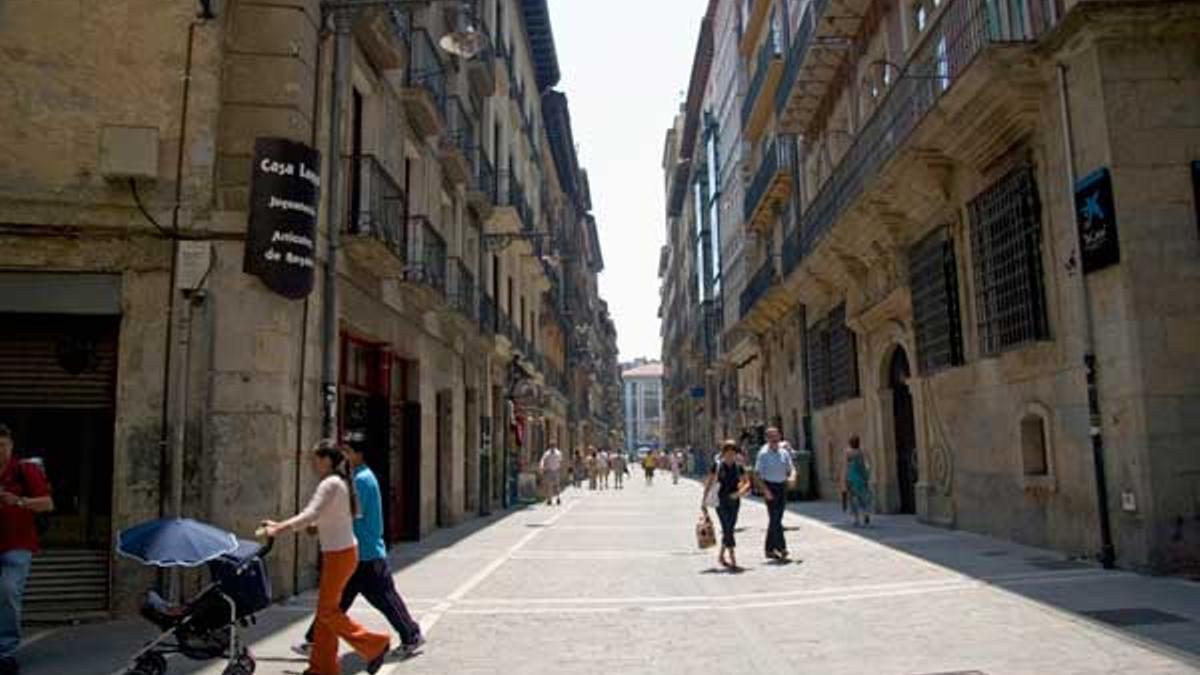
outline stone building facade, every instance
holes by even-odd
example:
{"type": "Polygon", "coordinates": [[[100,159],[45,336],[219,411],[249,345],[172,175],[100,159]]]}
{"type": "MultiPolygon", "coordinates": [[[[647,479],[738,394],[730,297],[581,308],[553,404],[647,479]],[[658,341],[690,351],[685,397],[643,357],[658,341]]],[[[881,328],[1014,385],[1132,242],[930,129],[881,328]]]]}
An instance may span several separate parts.
{"type": "MultiPolygon", "coordinates": [[[[589,424],[587,384],[613,378],[616,338],[594,281],[602,260],[588,191],[561,178],[587,176],[562,145],[570,137],[565,107],[545,0],[481,0],[470,5],[489,48],[467,61],[436,46],[458,19],[451,3],[423,3],[334,12],[316,0],[157,3],[127,0],[95,7],[54,0],[10,9],[0,32],[0,68],[11,88],[0,112],[0,323],[0,419],[16,430],[19,450],[44,456],[60,509],[31,579],[31,607],[76,615],[130,610],[155,576],[110,554],[118,530],[175,511],[174,489],[181,489],[183,513],[249,537],[260,519],[293,513],[313,488],[305,456],[325,427],[364,447],[384,483],[388,540],[405,541],[515,502],[523,475],[546,443],[582,434],[589,424]],[[301,299],[286,299],[244,270],[256,140],[283,138],[320,151],[320,194],[313,250],[313,291],[301,299]],[[340,88],[334,91],[337,44],[346,44],[340,88]],[[594,352],[576,350],[577,332],[597,336],[594,352]],[[326,306],[334,308],[331,340],[324,339],[326,306]],[[333,132],[340,134],[340,157],[327,152],[333,132]],[[340,176],[338,193],[329,189],[334,163],[340,176]]],[[[269,562],[276,592],[286,596],[315,582],[315,543],[300,537],[279,542],[269,562]]]]}
{"type": "MultiPolygon", "coordinates": [[[[708,388],[716,372],[739,400],[713,419],[723,436],[745,424],[775,424],[807,451],[817,494],[837,495],[842,449],[851,435],[860,436],[875,465],[874,488],[881,509],[1103,560],[1109,550],[1121,566],[1167,571],[1194,567],[1200,559],[1200,528],[1194,419],[1200,411],[1200,371],[1195,366],[1198,278],[1197,169],[1200,152],[1197,50],[1200,13],[1195,3],[995,0],[943,0],[936,2],[754,0],[717,3],[715,32],[732,31],[741,57],[739,152],[745,167],[743,209],[719,227],[743,240],[742,254],[721,261],[723,296],[726,308],[708,388]]],[[[670,148],[682,128],[696,130],[709,108],[690,105],[667,137],[670,148]]],[[[689,169],[667,178],[698,184],[695,152],[689,169]]],[[[696,309],[664,304],[665,323],[696,309]]],[[[694,69],[711,81],[718,69],[698,57],[694,69]]],[[[669,398],[698,381],[675,382],[668,368],[669,398]]],[[[679,283],[668,268],[664,288],[679,283]]]]}

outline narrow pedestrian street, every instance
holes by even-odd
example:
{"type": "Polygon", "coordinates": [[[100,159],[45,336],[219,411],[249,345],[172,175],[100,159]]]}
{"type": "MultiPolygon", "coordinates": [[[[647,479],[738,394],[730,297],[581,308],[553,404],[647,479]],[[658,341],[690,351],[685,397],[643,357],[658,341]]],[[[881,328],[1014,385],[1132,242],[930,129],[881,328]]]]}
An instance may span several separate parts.
{"type": "MultiPolygon", "coordinates": [[[[906,675],[933,673],[1136,673],[1140,675],[1200,672],[1200,584],[1174,578],[1149,578],[1125,572],[1108,572],[1045,552],[970,534],[927,527],[907,517],[880,516],[871,530],[850,529],[834,503],[794,503],[785,521],[795,562],[784,565],[764,562],[760,549],[766,523],[766,509],[756,500],[743,505],[738,544],[743,572],[732,575],[714,566],[715,553],[697,551],[692,528],[702,489],[693,480],[674,485],[662,474],[649,489],[639,476],[620,491],[567,490],[562,507],[540,505],[437,532],[421,545],[398,549],[396,580],[430,639],[423,653],[405,662],[388,662],[383,673],[872,673],[906,675]]],[[[119,672],[122,658],[149,634],[140,622],[130,622],[56,629],[32,638],[21,651],[29,675],[92,675],[119,672]]],[[[300,673],[306,664],[288,651],[300,639],[315,603],[311,594],[265,611],[251,634],[260,674],[300,673]]],[[[219,674],[222,666],[172,660],[170,673],[219,674]]],[[[387,631],[382,618],[360,599],[351,615],[374,628],[387,631]]],[[[360,661],[344,656],[345,673],[363,672],[360,661]]]]}

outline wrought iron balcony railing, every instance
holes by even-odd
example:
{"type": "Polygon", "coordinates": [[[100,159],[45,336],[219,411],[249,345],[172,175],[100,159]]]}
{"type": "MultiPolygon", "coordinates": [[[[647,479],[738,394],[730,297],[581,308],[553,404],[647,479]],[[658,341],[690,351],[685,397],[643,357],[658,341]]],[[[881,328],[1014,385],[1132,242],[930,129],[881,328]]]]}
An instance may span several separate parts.
{"type": "Polygon", "coordinates": [[[795,32],[792,36],[783,77],[779,87],[776,92],[776,110],[781,112],[785,109],[793,90],[798,84],[801,67],[809,50],[816,20],[822,16],[830,0],[814,0],[805,7],[795,32]]]}
{"type": "Polygon", "coordinates": [[[476,142],[472,115],[460,96],[452,96],[447,99],[445,108],[446,120],[446,127],[441,138],[442,146],[444,150],[454,149],[466,154],[476,147],[476,142]]]}
{"type": "Polygon", "coordinates": [[[487,335],[494,334],[497,330],[497,307],[493,299],[482,286],[478,288],[479,300],[479,306],[478,321],[481,332],[487,335]]]}
{"type": "Polygon", "coordinates": [[[766,82],[772,60],[782,58],[782,45],[778,34],[773,25],[766,39],[760,47],[756,60],[755,72],[746,96],[742,104],[741,117],[743,126],[747,125],[750,119],[758,98],[766,82]]]}
{"type": "Polygon", "coordinates": [[[770,289],[777,282],[773,258],[768,257],[762,264],[747,284],[740,296],[739,301],[740,316],[744,318],[749,315],[755,305],[770,289]]]}
{"type": "MultiPolygon", "coordinates": [[[[776,191],[780,181],[786,181],[789,185],[792,179],[793,161],[788,142],[781,143],[776,139],[772,139],[763,150],[759,165],[746,193],[744,205],[744,215],[747,222],[753,220],[764,200],[776,191]]],[[[781,191],[785,197],[791,191],[781,191]]]]}
{"type": "Polygon", "coordinates": [[[445,110],[446,94],[446,73],[433,40],[425,29],[415,28],[410,31],[410,59],[407,70],[406,79],[410,86],[423,88],[429,93],[439,110],[445,110]]]}
{"type": "Polygon", "coordinates": [[[406,222],[407,200],[404,192],[388,170],[372,155],[359,155],[347,158],[348,216],[346,230],[349,234],[372,237],[382,242],[402,261],[406,255],[406,222]]]}
{"type": "Polygon", "coordinates": [[[447,248],[444,238],[440,235],[427,216],[420,215],[409,216],[406,231],[407,240],[404,274],[404,280],[424,285],[442,294],[446,292],[448,267],[447,248]]]}
{"type": "Polygon", "coordinates": [[[497,200],[497,174],[493,164],[482,147],[476,146],[469,150],[468,155],[472,165],[472,175],[470,183],[470,191],[480,193],[486,196],[488,203],[495,204],[497,200]]]}
{"type": "Polygon", "coordinates": [[[866,123],[801,218],[800,258],[808,255],[837,219],[863,192],[867,185],[898,152],[913,131],[980,54],[993,45],[1035,42],[1043,26],[1030,12],[1030,5],[1024,0],[951,0],[922,38],[922,42],[881,103],[866,123]]]}
{"type": "Polygon", "coordinates": [[[468,319],[475,320],[478,304],[476,300],[476,282],[474,274],[460,258],[454,258],[449,267],[448,297],[450,306],[468,319]]]}
{"type": "Polygon", "coordinates": [[[500,171],[498,175],[498,205],[510,207],[516,209],[523,230],[531,230],[535,227],[532,209],[529,204],[523,185],[515,175],[507,171],[500,171]]]}

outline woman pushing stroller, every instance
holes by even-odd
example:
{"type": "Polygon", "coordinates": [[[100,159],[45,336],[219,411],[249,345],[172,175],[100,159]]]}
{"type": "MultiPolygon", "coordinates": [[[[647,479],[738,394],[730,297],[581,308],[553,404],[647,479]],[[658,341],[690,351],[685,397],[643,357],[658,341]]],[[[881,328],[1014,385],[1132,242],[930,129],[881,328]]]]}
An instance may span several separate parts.
{"type": "Polygon", "coordinates": [[[373,674],[379,671],[390,648],[389,636],[371,632],[347,616],[339,605],[344,588],[354,573],[358,562],[357,544],[353,531],[353,518],[358,506],[348,461],[341,448],[332,442],[322,442],[316,447],[311,459],[313,468],[320,478],[320,482],[306,507],[298,514],[282,522],[264,521],[263,528],[267,537],[276,537],[288,531],[316,525],[322,560],[314,638],[305,675],[336,675],[340,673],[337,638],[343,639],[367,661],[367,672],[373,674]]]}

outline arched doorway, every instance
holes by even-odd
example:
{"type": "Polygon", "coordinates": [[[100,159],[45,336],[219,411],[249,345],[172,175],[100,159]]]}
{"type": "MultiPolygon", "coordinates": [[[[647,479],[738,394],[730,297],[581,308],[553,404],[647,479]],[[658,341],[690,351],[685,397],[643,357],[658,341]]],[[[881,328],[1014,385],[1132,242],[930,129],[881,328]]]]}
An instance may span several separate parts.
{"type": "Polygon", "coordinates": [[[905,351],[898,347],[893,353],[889,369],[889,384],[892,391],[894,438],[896,454],[896,466],[900,507],[900,513],[912,514],[916,512],[916,501],[915,488],[919,475],[916,448],[916,438],[912,396],[907,383],[911,371],[905,351]]]}

